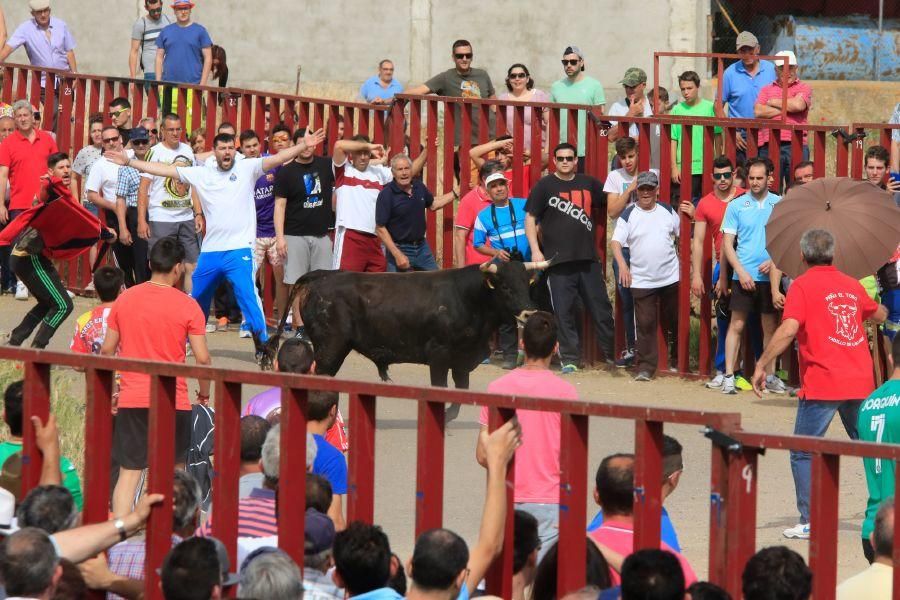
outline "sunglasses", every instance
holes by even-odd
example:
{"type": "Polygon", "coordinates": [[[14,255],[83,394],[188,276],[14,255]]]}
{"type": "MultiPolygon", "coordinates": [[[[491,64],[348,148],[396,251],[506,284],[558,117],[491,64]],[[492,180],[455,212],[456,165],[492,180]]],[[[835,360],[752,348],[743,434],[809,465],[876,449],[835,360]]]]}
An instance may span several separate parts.
{"type": "Polygon", "coordinates": [[[471,53],[455,53],[454,56],[457,59],[470,59],[473,57],[473,53],[469,52],[471,53]]]}
{"type": "Polygon", "coordinates": [[[149,130],[149,133],[153,135],[157,135],[158,134],[158,130],[154,128],[149,130]]]}
{"type": "Polygon", "coordinates": [[[580,59],[562,59],[561,62],[563,66],[575,66],[579,64],[580,59]]]}
{"type": "Polygon", "coordinates": [[[526,79],[528,76],[528,74],[521,72],[519,73],[512,73],[507,77],[510,79],[526,79]]]}
{"type": "Polygon", "coordinates": [[[132,145],[144,145],[149,144],[149,140],[143,139],[139,140],[133,139],[131,141],[132,145]]]}
{"type": "Polygon", "coordinates": [[[712,175],[713,179],[717,181],[723,179],[730,179],[733,177],[733,173],[730,170],[729,172],[713,173],[712,175]]]}
{"type": "Polygon", "coordinates": [[[112,143],[117,141],[120,139],[120,135],[115,137],[109,138],[102,138],[101,142],[106,143],[112,143]]]}
{"type": "Polygon", "coordinates": [[[111,111],[107,114],[111,117],[116,117],[121,114],[127,111],[129,109],[120,109],[122,110],[115,111],[111,111]]]}
{"type": "Polygon", "coordinates": [[[577,160],[578,159],[574,156],[556,156],[555,159],[558,162],[573,162],[577,160]]]}

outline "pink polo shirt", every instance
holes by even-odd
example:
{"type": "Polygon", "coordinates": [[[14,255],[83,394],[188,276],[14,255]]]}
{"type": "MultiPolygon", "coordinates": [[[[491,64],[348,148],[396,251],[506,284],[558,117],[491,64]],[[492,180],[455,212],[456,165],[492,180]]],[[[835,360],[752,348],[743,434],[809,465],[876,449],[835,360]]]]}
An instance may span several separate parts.
{"type": "MultiPolygon", "coordinates": [[[[788,86],[787,98],[790,99],[799,95],[806,101],[806,110],[786,113],[786,124],[808,124],[808,113],[811,106],[812,92],[810,86],[798,80],[788,86]]],[[[783,97],[783,88],[777,80],[767,85],[760,90],[756,103],[764,105],[770,99],[783,97]]],[[[769,142],[770,132],[767,128],[759,131],[758,142],[761,147],[769,142]]],[[[781,141],[791,141],[791,131],[783,129],[779,132],[781,141]]],[[[807,143],[808,132],[803,132],[803,144],[807,143]]]]}
{"type": "Polygon", "coordinates": [[[477,186],[464,195],[460,201],[454,223],[455,226],[466,230],[465,255],[465,265],[480,264],[488,260],[488,256],[480,253],[474,249],[473,244],[474,223],[481,210],[490,205],[491,201],[486,192],[481,186],[477,186]]]}
{"type": "MultiPolygon", "coordinates": [[[[588,535],[594,542],[605,546],[624,557],[626,557],[634,552],[634,524],[613,517],[604,521],[602,525],[588,535]]],[[[681,565],[685,580],[686,588],[698,580],[691,566],[683,555],[675,551],[667,544],[661,541],[660,549],[670,552],[675,555],[681,565]]],[[[610,573],[613,586],[621,585],[621,577],[619,573],[610,568],[610,573]]]]}

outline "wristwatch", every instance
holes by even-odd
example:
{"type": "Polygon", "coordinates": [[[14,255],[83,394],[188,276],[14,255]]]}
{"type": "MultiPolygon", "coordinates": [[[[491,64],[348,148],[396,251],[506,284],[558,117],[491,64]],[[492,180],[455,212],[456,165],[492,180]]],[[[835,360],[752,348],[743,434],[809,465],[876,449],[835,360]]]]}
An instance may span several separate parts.
{"type": "Polygon", "coordinates": [[[126,527],[124,521],[121,519],[116,519],[113,523],[118,532],[120,537],[120,541],[125,541],[128,537],[126,527]]]}

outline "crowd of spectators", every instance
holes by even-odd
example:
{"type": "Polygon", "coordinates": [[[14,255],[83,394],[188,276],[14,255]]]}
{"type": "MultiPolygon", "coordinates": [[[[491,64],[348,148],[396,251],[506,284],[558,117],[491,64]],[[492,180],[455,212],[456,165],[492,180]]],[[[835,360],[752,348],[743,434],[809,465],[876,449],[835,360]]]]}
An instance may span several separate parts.
{"type": "MultiPolygon", "coordinates": [[[[552,261],[542,278],[548,296],[520,333],[512,323],[500,326],[499,347],[507,374],[488,386],[491,392],[577,399],[577,389],[562,377],[583,368],[577,305],[589,316],[609,372],[632,368],[636,382],[653,380],[660,363],[676,364],[678,286],[717,299],[716,375],[705,386],[729,395],[743,389],[799,396],[795,433],[822,437],[837,412],[849,437],[887,443],[900,440],[900,414],[894,414],[900,378],[900,301],[899,252],[877,274],[882,306],[856,281],[834,270],[835,240],[827,230],[806,231],[800,249],[809,272],[789,283],[766,252],[765,224],[785,190],[816,179],[804,132],[799,163],[792,164],[791,132],[783,129],[772,157],[766,128],[753,137],[738,131],[736,161],[725,156],[721,129],[713,128],[712,158],[705,155],[704,131],[694,126],[689,164],[682,164],[682,126],[671,127],[671,164],[660,165],[660,131],[603,119],[661,116],[777,119],[805,125],[813,98],[793,51],[780,51],[785,67],[760,60],[760,42],[747,30],[737,37],[738,60],[723,73],[723,114],[701,94],[701,77],[691,70],[677,76],[682,101],[669,105],[667,89],[647,90],[647,73],[635,65],[622,76],[623,96],[607,109],[603,85],[589,74],[582,49],[569,44],[560,55],[564,75],[543,92],[522,62],[510,65],[499,95],[487,71],[474,67],[473,43],[462,39],[451,44],[452,68],[404,89],[389,58],[358,90],[362,101],[388,104],[396,93],[592,105],[572,123],[561,113],[560,138],[577,125],[573,144],[549,139],[548,111],[525,109],[524,162],[549,169],[539,180],[514,165],[513,139],[504,135],[480,145],[479,120],[472,121],[470,167],[456,154],[456,184],[476,169],[477,184],[460,199],[457,185],[439,195],[421,180],[429,152],[394,152],[353,131],[327,143],[324,157],[314,150],[325,134],[289,126],[268,114],[265,134],[221,123],[213,140],[184,128],[174,94],[161,97],[162,118],[134,120],[128,97],[117,97],[87,123],[88,143],[71,162],[73,195],[118,234],[112,248],[117,266],[95,270],[92,285],[101,303],[77,320],[72,351],[179,362],[211,363],[205,336],[239,323],[241,337],[266,338],[258,297],[267,261],[276,275],[276,316],[292,313],[288,328],[297,335],[283,344],[275,367],[281,372],[314,373],[313,351],[303,328],[299,301],[288,307],[287,287],[311,270],[402,271],[439,268],[426,239],[426,211],[455,207],[453,261],[456,268],[492,261],[552,261]],[[615,357],[613,312],[594,240],[601,206],[613,221],[610,247],[627,348],[615,357]],[[854,302],[852,334],[836,348],[822,346],[830,316],[811,298],[836,290],[854,302]],[[616,157],[604,183],[584,173],[589,114],[614,143],[616,157]],[[876,391],[863,321],[884,322],[883,333],[893,348],[893,378],[876,391]],[[796,337],[800,351],[802,388],[789,390],[775,361],[796,337]],[[684,216],[692,221],[691,281],[681,281],[677,244],[684,216]],[[740,345],[747,328],[757,356],[756,372],[741,374],[740,345]],[[714,240],[713,289],[705,290],[703,246],[707,234],[714,240]],[[539,120],[541,155],[531,154],[534,120],[539,120]],[[638,169],[641,146],[649,146],[650,170],[638,169]],[[236,189],[244,214],[222,200],[236,189]],[[660,198],[661,177],[671,177],[670,198],[660,198]],[[217,314],[205,322],[214,295],[217,314]]],[[[308,394],[305,553],[303,568],[277,548],[281,441],[279,389],[253,398],[241,422],[238,565],[230,565],[223,544],[212,536],[215,510],[201,510],[208,490],[188,458],[196,428],[185,382],[177,382],[172,548],[159,572],[165,598],[215,598],[239,584],[238,598],[461,597],[474,596],[503,542],[507,493],[514,494],[514,598],[554,598],[558,562],[560,415],[527,410],[491,433],[485,408],[476,445],[476,460],[487,469],[487,491],[478,538],[471,548],[456,533],[443,528],[421,534],[408,564],[392,553],[388,537],[379,526],[344,520],[347,444],[336,393],[308,394]],[[504,477],[513,454],[518,464],[515,488],[508,493],[504,477]]],[[[161,495],[140,495],[148,424],[148,376],[122,372],[115,393],[113,521],[80,527],[81,487],[72,462],[60,455],[54,419],[34,425],[45,463],[40,484],[17,503],[21,490],[22,383],[6,388],[3,417],[11,436],[0,447],[0,533],[0,576],[9,597],[75,597],[87,587],[130,599],[143,593],[145,543],[137,534],[161,495]]],[[[594,499],[600,510],[587,530],[587,585],[572,598],[727,598],[726,592],[698,579],[664,509],[660,549],[634,551],[634,455],[620,452],[603,458],[596,472],[594,499]]],[[[225,52],[192,17],[190,0],[173,0],[171,20],[159,0],[145,0],[147,15],[134,22],[128,63],[131,77],[190,84],[228,81],[225,52]]],[[[39,108],[22,99],[0,114],[0,190],[7,190],[0,223],[12,222],[39,194],[43,177],[62,161],[52,132],[36,123],[39,108]]],[[[893,538],[893,465],[865,459],[869,497],[861,543],[871,568],[840,585],[840,598],[890,591],[893,538]]],[[[23,45],[33,66],[76,71],[74,36],[44,0],[29,0],[32,17],[7,36],[0,26],[0,61],[23,45]]],[[[744,567],[744,598],[808,598],[813,576],[798,553],[781,546],[760,550],[744,567]]],[[[900,131],[888,148],[874,144],[865,151],[865,181],[895,194],[900,191],[900,131]]],[[[809,538],[810,458],[805,452],[790,453],[800,522],[783,533],[787,538],[809,538]]],[[[664,438],[663,498],[674,492],[684,467],[678,440],[664,438]]],[[[0,256],[3,290],[27,301],[30,287],[12,276],[9,257],[0,256]]],[[[32,345],[45,346],[63,319],[48,316],[56,325],[40,329],[32,345]]],[[[209,382],[201,381],[196,406],[209,402],[209,382]]],[[[44,76],[40,101],[57,81],[44,76]]],[[[462,118],[457,117],[454,146],[462,142],[462,118]]],[[[900,122],[899,103],[890,122],[900,122]]]]}

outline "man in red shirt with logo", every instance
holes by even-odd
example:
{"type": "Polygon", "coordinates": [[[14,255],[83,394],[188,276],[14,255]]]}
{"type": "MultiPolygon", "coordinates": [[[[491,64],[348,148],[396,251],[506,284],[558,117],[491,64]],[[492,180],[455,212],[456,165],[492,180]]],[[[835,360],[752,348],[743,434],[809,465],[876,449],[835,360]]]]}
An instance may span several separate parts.
{"type": "MultiPolygon", "coordinates": [[[[858,281],[840,272],[832,265],[834,254],[834,238],[830,232],[820,229],[810,229],[803,234],[800,244],[803,259],[809,270],[792,282],[786,297],[782,322],[758,361],[753,377],[754,392],[760,397],[765,385],[766,375],[764,366],[787,349],[796,336],[799,346],[801,387],[794,434],[823,437],[837,411],[850,439],[858,439],[857,416],[860,404],[874,389],[873,365],[864,325],[864,321],[884,322],[888,309],[872,301],[858,281]]],[[[800,519],[799,524],[782,532],[786,538],[809,538],[810,454],[791,451],[791,464],[800,519]]]]}

